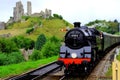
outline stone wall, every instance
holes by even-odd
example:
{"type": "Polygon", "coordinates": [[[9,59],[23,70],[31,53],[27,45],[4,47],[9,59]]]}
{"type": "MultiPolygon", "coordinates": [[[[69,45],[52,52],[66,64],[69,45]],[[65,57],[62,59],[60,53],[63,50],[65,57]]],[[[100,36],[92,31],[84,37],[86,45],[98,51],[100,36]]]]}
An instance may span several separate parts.
{"type": "Polygon", "coordinates": [[[4,22],[0,22],[0,30],[2,30],[6,28],[6,24],[4,22]]]}
{"type": "Polygon", "coordinates": [[[1,34],[0,37],[1,39],[1,37],[6,38],[13,36],[9,33],[5,33],[7,34],[1,34]]]}
{"type": "Polygon", "coordinates": [[[50,18],[48,17],[52,16],[52,10],[46,9],[44,10],[46,11],[42,11],[39,13],[35,13],[30,16],[36,17],[40,17],[41,16],[43,18],[50,18]]]}

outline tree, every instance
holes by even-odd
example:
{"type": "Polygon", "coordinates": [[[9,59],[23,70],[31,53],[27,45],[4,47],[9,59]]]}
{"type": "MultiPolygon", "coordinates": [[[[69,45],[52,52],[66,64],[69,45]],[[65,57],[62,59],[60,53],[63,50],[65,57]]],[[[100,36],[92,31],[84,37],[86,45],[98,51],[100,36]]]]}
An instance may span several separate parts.
{"type": "Polygon", "coordinates": [[[58,55],[60,47],[60,40],[54,36],[52,37],[46,42],[41,51],[41,54],[45,57],[47,58],[55,55],[58,55]]]}
{"type": "Polygon", "coordinates": [[[63,17],[62,16],[57,14],[53,14],[54,18],[63,19],[63,17]]]}
{"type": "Polygon", "coordinates": [[[118,23],[118,20],[116,19],[113,21],[116,23],[118,23]]]}
{"type": "Polygon", "coordinates": [[[42,46],[46,43],[46,38],[44,34],[40,34],[37,39],[37,40],[35,44],[35,49],[40,50],[41,50],[42,46]]]}
{"type": "Polygon", "coordinates": [[[39,50],[37,50],[35,49],[32,54],[31,56],[30,54],[30,59],[33,60],[38,60],[42,58],[43,57],[39,50]]]}
{"type": "Polygon", "coordinates": [[[29,34],[34,31],[34,28],[29,28],[31,29],[27,29],[26,32],[28,34],[29,34]]]}
{"type": "Polygon", "coordinates": [[[18,51],[18,48],[14,42],[9,39],[4,38],[0,38],[0,52],[6,53],[10,53],[13,52],[18,51]]]}
{"type": "Polygon", "coordinates": [[[22,36],[16,36],[18,37],[13,37],[12,40],[13,41],[15,42],[18,48],[25,48],[26,50],[29,49],[33,49],[35,44],[36,43],[32,40],[28,38],[26,38],[22,36]]]}

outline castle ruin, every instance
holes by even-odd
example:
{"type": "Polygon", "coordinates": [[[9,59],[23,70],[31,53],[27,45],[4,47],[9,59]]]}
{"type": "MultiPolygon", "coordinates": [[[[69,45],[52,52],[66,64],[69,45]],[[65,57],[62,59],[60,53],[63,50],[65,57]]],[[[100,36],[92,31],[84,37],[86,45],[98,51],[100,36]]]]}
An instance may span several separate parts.
{"type": "Polygon", "coordinates": [[[24,11],[23,6],[21,2],[21,1],[17,2],[16,3],[16,7],[12,8],[14,9],[13,14],[13,18],[15,22],[21,20],[21,18],[24,14],[24,11]]]}
{"type": "Polygon", "coordinates": [[[30,16],[37,17],[48,18],[52,15],[52,11],[48,9],[45,9],[45,11],[41,11],[40,13],[35,13],[30,16]]]}
{"type": "Polygon", "coordinates": [[[32,13],[32,9],[31,2],[29,1],[27,1],[27,15],[29,15],[29,17],[32,13]]]}
{"type": "Polygon", "coordinates": [[[0,30],[1,30],[5,29],[6,25],[5,22],[0,22],[0,30]]]}
{"type": "Polygon", "coordinates": [[[16,2],[16,5],[13,9],[13,17],[10,18],[8,22],[9,23],[20,21],[21,21],[21,17],[25,15],[35,17],[49,18],[52,14],[52,11],[48,9],[45,9],[45,11],[42,11],[38,13],[33,13],[32,15],[32,5],[30,1],[27,1],[27,13],[26,14],[24,13],[24,9],[23,5],[21,1],[17,1],[19,2],[16,2]]]}

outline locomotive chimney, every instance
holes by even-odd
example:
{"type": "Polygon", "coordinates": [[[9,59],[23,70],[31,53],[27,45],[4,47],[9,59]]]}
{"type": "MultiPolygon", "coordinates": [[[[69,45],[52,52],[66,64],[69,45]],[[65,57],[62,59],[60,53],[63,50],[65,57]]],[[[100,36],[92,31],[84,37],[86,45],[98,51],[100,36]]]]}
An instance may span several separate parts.
{"type": "Polygon", "coordinates": [[[74,22],[74,27],[80,27],[81,23],[79,22],[74,22]]]}

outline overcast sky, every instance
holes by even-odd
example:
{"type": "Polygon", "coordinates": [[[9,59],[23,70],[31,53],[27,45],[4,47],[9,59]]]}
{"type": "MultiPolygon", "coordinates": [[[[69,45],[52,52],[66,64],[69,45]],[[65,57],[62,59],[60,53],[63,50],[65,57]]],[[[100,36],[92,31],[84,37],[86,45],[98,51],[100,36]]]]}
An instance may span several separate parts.
{"type": "MultiPolygon", "coordinates": [[[[28,0],[32,2],[32,13],[36,12],[40,12],[42,9],[43,11],[47,8],[52,10],[52,13],[56,13],[62,15],[64,19],[65,19],[71,23],[76,22],[74,21],[79,21],[83,24],[88,23],[90,21],[97,20],[95,19],[106,20],[112,20],[117,19],[120,23],[120,0],[28,0]]],[[[15,7],[16,2],[20,0],[0,0],[0,21],[5,21],[5,22],[10,18],[8,17],[13,16],[13,7],[15,7]]],[[[26,13],[27,0],[21,0],[22,2],[22,3],[24,7],[26,13]]]]}

